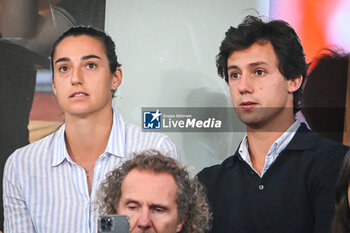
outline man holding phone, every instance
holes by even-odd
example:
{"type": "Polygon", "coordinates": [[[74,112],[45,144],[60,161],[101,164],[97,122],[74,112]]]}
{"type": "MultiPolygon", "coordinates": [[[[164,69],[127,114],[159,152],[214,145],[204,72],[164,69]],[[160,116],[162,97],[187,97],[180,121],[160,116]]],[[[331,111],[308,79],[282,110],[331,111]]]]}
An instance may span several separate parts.
{"type": "Polygon", "coordinates": [[[208,206],[203,188],[196,178],[191,178],[188,172],[175,160],[169,157],[163,155],[157,151],[145,151],[126,162],[118,168],[111,172],[107,178],[101,185],[99,195],[100,214],[110,214],[127,215],[130,219],[130,233],[137,233],[142,232],[173,233],[177,232],[184,233],[204,233],[209,229],[211,215],[208,206]]]}

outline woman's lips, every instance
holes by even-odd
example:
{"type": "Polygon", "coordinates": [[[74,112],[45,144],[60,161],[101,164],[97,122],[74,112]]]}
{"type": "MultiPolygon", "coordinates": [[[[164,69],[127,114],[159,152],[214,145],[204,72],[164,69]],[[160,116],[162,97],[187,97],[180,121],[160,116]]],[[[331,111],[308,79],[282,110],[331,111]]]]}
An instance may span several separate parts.
{"type": "Polygon", "coordinates": [[[76,98],[88,96],[88,94],[84,92],[75,92],[71,94],[70,97],[71,98],[76,98]]]}

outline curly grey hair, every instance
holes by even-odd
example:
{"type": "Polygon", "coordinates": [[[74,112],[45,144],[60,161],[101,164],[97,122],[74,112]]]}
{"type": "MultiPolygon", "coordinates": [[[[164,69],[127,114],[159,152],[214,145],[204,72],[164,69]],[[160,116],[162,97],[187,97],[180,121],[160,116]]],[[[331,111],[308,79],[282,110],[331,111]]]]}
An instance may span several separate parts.
{"type": "Polygon", "coordinates": [[[192,179],[185,168],[180,165],[177,161],[169,157],[163,155],[157,151],[152,150],[150,151],[145,151],[139,154],[135,154],[132,159],[127,161],[119,167],[112,171],[108,174],[106,180],[101,183],[98,195],[98,204],[100,214],[117,214],[119,200],[121,196],[121,188],[126,175],[135,168],[142,170],[153,171],[151,172],[160,173],[164,172],[172,175],[178,187],[176,202],[178,214],[178,221],[186,220],[180,233],[203,233],[208,231],[211,226],[211,214],[204,189],[196,177],[192,179]]]}

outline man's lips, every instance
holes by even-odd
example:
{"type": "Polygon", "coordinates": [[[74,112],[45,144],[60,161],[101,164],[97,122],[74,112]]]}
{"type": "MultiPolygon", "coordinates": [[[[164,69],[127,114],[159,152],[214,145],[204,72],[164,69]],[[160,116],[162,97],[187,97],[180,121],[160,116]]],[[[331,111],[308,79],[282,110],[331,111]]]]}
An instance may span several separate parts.
{"type": "Polygon", "coordinates": [[[88,96],[88,94],[84,92],[76,92],[72,93],[69,97],[69,98],[73,98],[82,97],[88,96]]]}
{"type": "Polygon", "coordinates": [[[257,104],[258,103],[250,101],[247,101],[243,102],[239,105],[242,109],[247,110],[249,110],[255,107],[257,104]]]}

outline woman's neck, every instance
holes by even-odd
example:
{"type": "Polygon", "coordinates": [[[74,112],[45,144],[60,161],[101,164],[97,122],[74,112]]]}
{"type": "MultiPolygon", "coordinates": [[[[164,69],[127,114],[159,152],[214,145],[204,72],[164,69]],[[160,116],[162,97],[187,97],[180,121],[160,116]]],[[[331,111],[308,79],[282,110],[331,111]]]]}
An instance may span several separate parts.
{"type": "Polygon", "coordinates": [[[108,110],[103,112],[97,113],[87,117],[81,118],[73,116],[66,116],[65,121],[65,138],[68,152],[73,161],[96,161],[99,156],[104,152],[108,142],[109,137],[112,127],[113,120],[113,116],[112,107],[108,110]]]}

